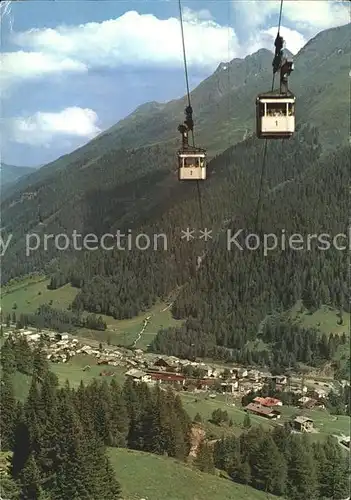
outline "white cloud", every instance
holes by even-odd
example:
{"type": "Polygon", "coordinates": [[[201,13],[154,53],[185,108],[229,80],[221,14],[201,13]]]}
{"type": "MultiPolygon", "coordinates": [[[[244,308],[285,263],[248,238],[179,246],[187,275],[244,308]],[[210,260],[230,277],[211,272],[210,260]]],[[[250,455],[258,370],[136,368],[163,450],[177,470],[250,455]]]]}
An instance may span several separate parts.
{"type": "MultiPolygon", "coordinates": [[[[316,0],[309,1],[301,0],[288,0],[283,3],[282,20],[282,25],[292,24],[291,28],[302,32],[306,37],[312,37],[322,30],[346,24],[350,22],[350,1],[316,0]]],[[[233,5],[235,10],[240,17],[240,22],[251,30],[264,26],[267,27],[267,20],[275,25],[278,23],[280,6],[280,1],[268,1],[256,0],[242,1],[233,0],[233,5]]]]}
{"type": "Polygon", "coordinates": [[[89,68],[82,62],[65,57],[59,57],[58,55],[41,52],[32,52],[16,51],[18,52],[6,53],[2,53],[1,64],[0,82],[3,89],[7,87],[13,80],[21,80],[37,78],[44,75],[51,74],[59,74],[63,72],[85,72],[89,68]]]}
{"type": "MultiPolygon", "coordinates": [[[[247,45],[249,48],[249,52],[255,52],[261,48],[265,48],[269,50],[273,49],[278,27],[276,26],[265,30],[258,31],[256,35],[251,38],[247,45]]],[[[285,43],[285,48],[289,50],[292,54],[296,54],[307,42],[307,40],[302,34],[295,30],[282,26],[281,25],[280,32],[284,39],[285,43]]]]}
{"type": "Polygon", "coordinates": [[[350,21],[350,2],[346,2],[326,0],[319,1],[319,0],[310,1],[300,0],[295,1],[288,1],[284,3],[283,10],[283,17],[296,24],[295,25],[296,29],[310,31],[308,32],[314,31],[313,35],[318,31],[330,28],[349,23],[350,21]]]}
{"type": "MultiPolygon", "coordinates": [[[[119,18],[98,23],[93,22],[77,26],[60,26],[56,28],[34,29],[13,35],[13,41],[22,49],[30,50],[30,52],[6,53],[3,59],[3,71],[5,75],[5,81],[36,77],[54,72],[85,71],[89,68],[116,67],[121,65],[144,66],[177,66],[182,64],[182,50],[180,24],[177,18],[162,20],[150,14],[143,15],[130,10],[119,18]]],[[[185,8],[184,30],[187,49],[187,60],[189,65],[196,65],[204,67],[216,67],[219,61],[234,57],[238,54],[239,46],[234,30],[226,26],[222,26],[211,20],[211,14],[206,10],[196,12],[185,8]]]]}
{"type": "Polygon", "coordinates": [[[65,137],[77,137],[91,139],[101,132],[100,128],[97,126],[98,116],[93,110],[76,107],[68,107],[59,112],[38,112],[29,117],[17,117],[10,120],[9,128],[11,141],[18,143],[39,146],[49,146],[52,141],[58,136],[65,137]]]}

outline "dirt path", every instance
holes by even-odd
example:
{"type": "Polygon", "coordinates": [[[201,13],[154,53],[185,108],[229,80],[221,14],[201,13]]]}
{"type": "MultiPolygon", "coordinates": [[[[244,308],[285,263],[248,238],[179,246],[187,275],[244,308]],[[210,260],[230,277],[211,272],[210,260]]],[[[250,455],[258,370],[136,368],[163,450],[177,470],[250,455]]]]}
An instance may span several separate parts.
{"type": "MultiPolygon", "coordinates": [[[[152,318],[153,317],[155,316],[155,313],[153,313],[144,320],[143,326],[137,337],[133,343],[133,347],[136,347],[136,344],[140,341],[141,337],[152,318]]],[[[171,302],[169,305],[164,308],[159,310],[158,312],[164,312],[171,308],[174,302],[171,302]]]]}
{"type": "Polygon", "coordinates": [[[191,448],[189,453],[189,457],[196,457],[198,452],[199,447],[201,442],[204,438],[206,433],[205,434],[205,430],[200,427],[193,425],[191,431],[191,448]]]}

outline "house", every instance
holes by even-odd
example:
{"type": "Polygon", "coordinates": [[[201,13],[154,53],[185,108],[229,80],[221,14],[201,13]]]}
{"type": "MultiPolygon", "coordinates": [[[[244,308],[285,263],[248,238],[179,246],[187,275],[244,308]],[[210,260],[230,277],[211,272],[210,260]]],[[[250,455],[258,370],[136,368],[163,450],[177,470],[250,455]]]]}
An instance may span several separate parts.
{"type": "Polygon", "coordinates": [[[298,399],[299,406],[300,405],[302,405],[308,402],[308,400],[309,402],[311,398],[310,398],[307,396],[302,396],[302,397],[298,399]]]}
{"type": "Polygon", "coordinates": [[[286,385],[287,383],[287,377],[283,375],[272,376],[272,380],[274,380],[276,384],[282,385],[286,385]]]}
{"type": "Polygon", "coordinates": [[[132,378],[134,381],[139,382],[150,382],[151,380],[151,376],[148,374],[140,370],[135,369],[131,369],[125,373],[126,376],[132,378]]]}
{"type": "Polygon", "coordinates": [[[258,382],[260,380],[261,376],[260,372],[257,370],[251,370],[248,372],[248,376],[249,380],[256,382],[258,382]]]}
{"type": "Polygon", "coordinates": [[[314,388],[316,389],[310,390],[307,393],[307,395],[311,398],[316,399],[325,398],[327,395],[327,391],[324,389],[314,388]]]}
{"type": "Polygon", "coordinates": [[[281,414],[279,411],[266,407],[256,403],[250,403],[243,409],[247,412],[250,413],[270,419],[276,419],[280,418],[281,414]]]}
{"type": "Polygon", "coordinates": [[[308,432],[312,431],[314,427],[313,420],[307,417],[301,416],[297,416],[293,421],[293,426],[295,430],[302,432],[308,432]]]}
{"type": "Polygon", "coordinates": [[[248,370],[244,368],[237,368],[237,367],[232,369],[232,374],[236,376],[236,378],[244,378],[248,376],[248,370]]]}
{"type": "Polygon", "coordinates": [[[69,337],[67,333],[58,333],[55,335],[55,339],[59,341],[64,340],[68,340],[69,337]]]}
{"type": "Polygon", "coordinates": [[[325,405],[323,401],[324,400],[318,400],[311,398],[307,397],[303,397],[299,399],[299,407],[302,408],[307,409],[318,408],[325,409],[325,405]]]}
{"type": "Polygon", "coordinates": [[[175,365],[171,362],[163,358],[159,358],[154,362],[153,366],[164,369],[168,369],[174,366],[175,365]]]}
{"type": "Polygon", "coordinates": [[[174,385],[179,385],[184,386],[185,382],[185,378],[183,375],[172,373],[164,373],[166,372],[161,373],[149,372],[149,374],[151,378],[151,380],[160,383],[168,383],[174,385]]]}
{"type": "Polygon", "coordinates": [[[28,340],[35,342],[40,340],[41,336],[41,334],[39,333],[30,333],[27,337],[28,340]]]}
{"type": "Polygon", "coordinates": [[[281,406],[284,404],[278,399],[269,397],[264,398],[260,397],[256,397],[253,401],[256,403],[266,407],[281,406]]]}
{"type": "Polygon", "coordinates": [[[214,387],[217,381],[214,379],[205,379],[201,380],[197,379],[187,379],[187,383],[194,384],[198,390],[205,390],[214,389],[214,387]]]}
{"type": "Polygon", "coordinates": [[[247,369],[243,368],[239,368],[237,371],[237,374],[238,378],[243,378],[247,377],[248,373],[247,369]]]}
{"type": "Polygon", "coordinates": [[[237,380],[230,382],[221,382],[220,386],[221,385],[223,392],[230,393],[234,393],[237,389],[238,391],[238,385],[239,385],[237,380]]]}

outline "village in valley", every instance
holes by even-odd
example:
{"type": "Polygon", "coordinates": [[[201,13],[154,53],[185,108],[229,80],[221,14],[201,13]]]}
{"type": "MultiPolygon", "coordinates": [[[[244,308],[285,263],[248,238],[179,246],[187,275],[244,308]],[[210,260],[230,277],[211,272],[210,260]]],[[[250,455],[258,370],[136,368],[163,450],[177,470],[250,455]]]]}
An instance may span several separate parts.
{"type": "MultiPolygon", "coordinates": [[[[117,373],[130,378],[137,383],[142,382],[152,385],[159,384],[163,387],[170,385],[181,394],[201,396],[207,400],[218,401],[226,406],[238,408],[253,416],[278,423],[289,421],[295,432],[319,433],[319,430],[310,414],[312,410],[326,410],[326,399],[331,392],[338,390],[338,386],[348,384],[346,380],[341,382],[333,381],[325,382],[299,376],[273,375],[269,371],[230,365],[222,365],[189,360],[146,352],[140,349],[103,344],[91,339],[76,338],[68,333],[59,333],[49,330],[39,330],[31,327],[18,329],[13,323],[10,327],[3,325],[5,338],[9,336],[23,336],[32,347],[40,344],[46,355],[48,361],[53,364],[70,364],[78,357],[87,361],[80,369],[83,373],[98,367],[98,377],[115,377],[117,373]],[[242,406],[243,397],[259,391],[272,384],[281,397],[265,397],[255,396],[242,406]],[[295,412],[284,413],[284,397],[287,393],[295,395],[295,412]]],[[[340,432],[337,439],[343,447],[350,448],[350,436],[340,432]]],[[[338,420],[335,416],[329,415],[330,420],[338,420]]]]}

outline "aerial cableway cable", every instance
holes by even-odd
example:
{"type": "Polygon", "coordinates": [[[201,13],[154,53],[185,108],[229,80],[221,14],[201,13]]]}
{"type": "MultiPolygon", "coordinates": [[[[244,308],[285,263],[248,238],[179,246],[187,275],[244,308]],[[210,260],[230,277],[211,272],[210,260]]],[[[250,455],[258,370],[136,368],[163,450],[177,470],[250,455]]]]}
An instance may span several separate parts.
{"type": "MultiPolygon", "coordinates": [[[[191,105],[191,101],[189,81],[188,73],[186,52],[184,32],[183,19],[182,11],[181,0],[178,0],[179,14],[181,30],[182,45],[183,55],[184,68],[186,84],[187,98],[188,105],[185,111],[186,113],[186,120],[185,122],[188,128],[191,132],[192,138],[192,145],[195,150],[195,138],[193,129],[194,125],[192,115],[193,110],[191,105]]],[[[199,180],[196,180],[197,186],[197,193],[201,225],[203,229],[205,229],[204,224],[203,212],[201,192],[200,187],[199,180]]],[[[209,285],[209,272],[205,255],[204,257],[207,276],[208,283],[209,285]]]]}
{"type": "MultiPolygon", "coordinates": [[[[266,137],[264,141],[262,162],[259,182],[259,186],[256,210],[255,212],[254,227],[255,235],[259,230],[261,233],[262,227],[262,219],[260,225],[260,214],[262,198],[263,186],[265,177],[267,158],[267,149],[268,143],[266,137]]],[[[271,90],[273,93],[275,81],[275,76],[280,66],[282,54],[282,47],[283,41],[280,35],[281,22],[282,18],[283,0],[280,0],[280,8],[277,35],[275,41],[275,54],[273,62],[273,73],[271,90]]],[[[250,286],[252,277],[253,269],[253,264],[254,258],[251,259],[251,264],[249,268],[249,275],[246,288],[246,293],[243,293],[244,302],[247,298],[248,294],[250,291],[250,286]]]]}

